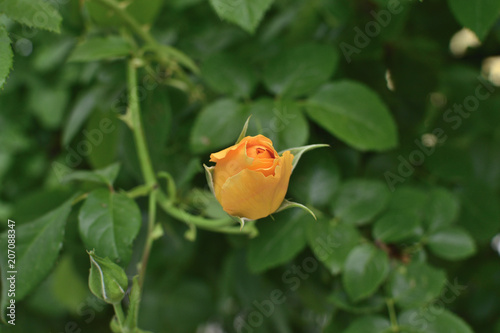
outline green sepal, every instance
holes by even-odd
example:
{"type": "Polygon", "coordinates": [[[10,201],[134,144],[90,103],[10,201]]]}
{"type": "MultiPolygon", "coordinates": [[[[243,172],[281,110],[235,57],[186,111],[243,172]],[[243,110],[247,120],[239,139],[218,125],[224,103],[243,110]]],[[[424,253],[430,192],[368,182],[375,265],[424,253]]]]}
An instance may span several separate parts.
{"type": "Polygon", "coordinates": [[[249,222],[250,221],[254,221],[252,220],[247,218],[235,216],[233,216],[229,215],[238,222],[240,223],[240,230],[242,230],[245,225],[245,223],[249,222]]]}
{"type": "Polygon", "coordinates": [[[312,144],[314,145],[309,145],[305,146],[290,148],[280,152],[279,154],[281,155],[286,151],[290,151],[290,153],[294,155],[294,157],[292,163],[292,171],[293,171],[301,157],[305,152],[318,148],[325,147],[331,147],[327,144],[312,144]]]}
{"type": "Polygon", "coordinates": [[[317,220],[316,216],[315,215],[312,210],[311,210],[306,206],[302,204],[294,202],[289,201],[285,199],[281,204],[279,208],[277,209],[275,213],[277,213],[290,208],[296,208],[294,207],[300,208],[307,212],[316,220],[317,220]]]}
{"type": "Polygon", "coordinates": [[[237,144],[246,136],[247,128],[248,130],[249,121],[251,117],[251,114],[247,119],[239,136],[235,144],[237,144]]]}
{"type": "Polygon", "coordinates": [[[215,168],[214,166],[210,167],[208,167],[204,164],[203,163],[204,170],[205,168],[205,173],[207,181],[207,182],[212,193],[215,197],[214,184],[213,177],[213,173],[215,168]]]}

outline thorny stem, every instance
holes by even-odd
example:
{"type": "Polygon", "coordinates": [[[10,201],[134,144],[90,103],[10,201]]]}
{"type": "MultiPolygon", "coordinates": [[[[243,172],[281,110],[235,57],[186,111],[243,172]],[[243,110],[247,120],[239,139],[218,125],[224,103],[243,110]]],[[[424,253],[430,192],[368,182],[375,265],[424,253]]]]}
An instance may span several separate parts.
{"type": "Polygon", "coordinates": [[[129,59],[127,67],[128,100],[128,111],[130,114],[132,122],[132,128],[134,135],[134,139],[143,176],[147,185],[152,186],[152,190],[149,194],[148,223],[146,241],[141,260],[139,264],[139,286],[141,294],[150,252],[153,241],[153,232],[156,215],[156,196],[157,192],[156,179],[152,165],[146,142],[141,120],[140,109],[137,90],[137,70],[134,64],[134,59],[129,59]]]}
{"type": "Polygon", "coordinates": [[[156,181],[151,161],[147,147],[141,120],[139,103],[137,89],[137,71],[133,59],[128,61],[127,73],[129,101],[128,112],[130,112],[132,123],[135,143],[142,172],[146,184],[150,185],[156,183],[156,181]]]}

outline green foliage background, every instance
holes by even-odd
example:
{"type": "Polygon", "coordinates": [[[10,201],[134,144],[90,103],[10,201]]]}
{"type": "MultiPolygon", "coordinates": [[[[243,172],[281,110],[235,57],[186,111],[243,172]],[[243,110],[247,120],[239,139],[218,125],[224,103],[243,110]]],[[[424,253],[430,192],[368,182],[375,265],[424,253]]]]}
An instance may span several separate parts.
{"type": "Polygon", "coordinates": [[[500,93],[482,66],[487,57],[498,55],[500,38],[499,0],[353,0],[170,0],[128,1],[125,7],[112,0],[71,1],[0,0],[0,204],[2,311],[6,304],[8,218],[16,222],[17,265],[16,326],[0,326],[0,332],[109,332],[114,308],[99,301],[88,289],[89,249],[123,267],[131,283],[149,238],[154,237],[139,310],[139,328],[156,332],[437,332],[500,332],[500,259],[489,243],[500,230],[500,93]],[[233,144],[248,116],[252,115],[248,133],[269,135],[278,151],[307,144],[326,143],[332,146],[305,153],[292,176],[287,197],[311,207],[319,221],[294,208],[248,225],[241,231],[231,223],[209,191],[201,164],[208,164],[209,154],[233,144]],[[137,89],[146,143],[161,194],[155,218],[157,229],[148,231],[148,197],[154,191],[144,172],[142,149],[136,149],[136,123],[128,107],[137,89]],[[452,54],[449,47],[452,36],[465,26],[474,31],[482,43],[459,57],[452,54]],[[130,78],[137,67],[138,81],[130,78]]]}

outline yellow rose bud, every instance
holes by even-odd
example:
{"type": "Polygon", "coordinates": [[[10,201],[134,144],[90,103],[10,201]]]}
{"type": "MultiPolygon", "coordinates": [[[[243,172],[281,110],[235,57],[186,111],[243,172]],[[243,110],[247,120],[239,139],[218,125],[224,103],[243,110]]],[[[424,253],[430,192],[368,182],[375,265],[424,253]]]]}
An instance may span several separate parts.
{"type": "Polygon", "coordinates": [[[292,163],[294,156],[287,150],[280,157],[272,145],[272,141],[263,135],[245,137],[237,144],[216,153],[211,154],[210,161],[216,163],[213,174],[214,193],[217,199],[227,213],[231,215],[254,220],[265,217],[276,211],[284,200],[292,170],[292,163]]]}

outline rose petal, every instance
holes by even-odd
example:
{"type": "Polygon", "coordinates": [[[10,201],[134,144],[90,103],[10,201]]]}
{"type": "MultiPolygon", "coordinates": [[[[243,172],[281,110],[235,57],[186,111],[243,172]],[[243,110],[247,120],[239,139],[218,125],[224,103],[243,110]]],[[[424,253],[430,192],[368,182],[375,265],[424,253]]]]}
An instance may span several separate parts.
{"type": "Polygon", "coordinates": [[[257,145],[261,146],[260,145],[264,146],[272,151],[275,151],[272,144],[272,141],[268,138],[264,136],[259,134],[260,135],[252,136],[254,137],[250,136],[245,137],[242,141],[246,140],[247,144],[247,147],[251,147],[257,145]]]}
{"type": "Polygon", "coordinates": [[[263,145],[272,150],[275,151],[272,145],[272,141],[264,136],[263,135],[259,135],[252,137],[253,136],[248,136],[244,138],[237,144],[215,153],[210,154],[210,162],[217,162],[225,158],[227,154],[231,151],[233,151],[242,146],[245,145],[248,147],[256,145],[263,145]]]}
{"type": "Polygon", "coordinates": [[[257,171],[259,171],[265,175],[266,177],[275,174],[275,169],[278,164],[280,160],[280,158],[276,158],[272,159],[254,159],[253,163],[246,169],[257,171]]]}
{"type": "Polygon", "coordinates": [[[266,177],[262,172],[246,169],[227,179],[225,183],[220,190],[220,202],[225,211],[231,215],[253,219],[257,219],[265,217],[277,210],[286,195],[287,190],[292,168],[293,155],[287,150],[279,160],[275,170],[275,174],[266,177]]]}
{"type": "Polygon", "coordinates": [[[220,197],[220,191],[227,179],[237,174],[242,170],[251,166],[254,159],[247,156],[246,153],[246,142],[238,144],[230,148],[235,148],[230,150],[229,150],[224,158],[220,159],[217,163],[214,170],[214,192],[217,199],[221,198],[220,197]]]}

